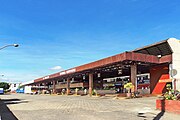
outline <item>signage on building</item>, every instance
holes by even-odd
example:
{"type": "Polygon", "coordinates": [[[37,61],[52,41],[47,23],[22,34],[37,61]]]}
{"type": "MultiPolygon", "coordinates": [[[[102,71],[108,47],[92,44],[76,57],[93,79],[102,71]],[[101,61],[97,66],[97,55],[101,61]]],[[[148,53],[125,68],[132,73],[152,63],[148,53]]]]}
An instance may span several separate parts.
{"type": "Polygon", "coordinates": [[[49,78],[49,76],[46,76],[42,78],[44,79],[42,80],[47,79],[49,78]]]}
{"type": "Polygon", "coordinates": [[[61,74],[59,75],[65,75],[67,73],[64,71],[59,73],[61,74]]]}
{"type": "Polygon", "coordinates": [[[162,79],[158,81],[160,82],[158,83],[168,82],[172,82],[172,80],[170,79],[162,79]]]}
{"type": "Polygon", "coordinates": [[[76,72],[76,71],[75,67],[74,69],[72,69],[65,71],[58,73],[61,75],[69,74],[72,73],[76,72]]]}
{"type": "Polygon", "coordinates": [[[66,71],[67,74],[72,73],[76,71],[76,69],[71,69],[66,71]]]}

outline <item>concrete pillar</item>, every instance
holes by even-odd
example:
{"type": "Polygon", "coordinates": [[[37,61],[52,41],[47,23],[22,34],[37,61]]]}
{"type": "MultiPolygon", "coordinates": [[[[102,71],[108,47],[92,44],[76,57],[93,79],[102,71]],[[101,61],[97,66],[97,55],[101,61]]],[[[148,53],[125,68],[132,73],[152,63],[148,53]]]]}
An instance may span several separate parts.
{"type": "Polygon", "coordinates": [[[132,93],[133,92],[137,91],[137,65],[135,64],[133,65],[131,65],[131,76],[130,76],[132,84],[134,85],[134,89],[132,89],[132,93]]]}
{"type": "Polygon", "coordinates": [[[92,96],[93,84],[93,74],[91,72],[89,75],[89,95],[92,96]]]}
{"type": "Polygon", "coordinates": [[[176,90],[176,79],[173,80],[174,88],[173,88],[175,92],[176,90]]]}
{"type": "Polygon", "coordinates": [[[70,92],[70,78],[67,78],[67,87],[66,89],[67,91],[66,90],[67,94],[68,96],[70,92]]]}
{"type": "Polygon", "coordinates": [[[53,94],[56,94],[56,86],[55,88],[56,83],[57,82],[53,81],[53,92],[52,90],[53,94]]]}
{"type": "Polygon", "coordinates": [[[38,84],[38,91],[39,95],[41,91],[40,87],[40,84],[38,84]]]}

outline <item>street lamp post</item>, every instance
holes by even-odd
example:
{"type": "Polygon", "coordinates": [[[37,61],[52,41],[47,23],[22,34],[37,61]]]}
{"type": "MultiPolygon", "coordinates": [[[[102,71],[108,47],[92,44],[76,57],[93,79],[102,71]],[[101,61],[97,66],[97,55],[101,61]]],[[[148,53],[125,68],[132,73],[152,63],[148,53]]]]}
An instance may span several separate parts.
{"type": "Polygon", "coordinates": [[[1,50],[7,47],[11,46],[18,47],[20,45],[16,44],[9,44],[11,45],[6,45],[0,48],[0,50],[1,50]]]}
{"type": "MultiPolygon", "coordinates": [[[[8,44],[10,45],[6,45],[2,47],[0,47],[0,50],[4,49],[4,48],[12,46],[17,47],[20,45],[16,44],[8,44]]],[[[0,75],[1,76],[3,77],[5,75],[0,75]]]]}

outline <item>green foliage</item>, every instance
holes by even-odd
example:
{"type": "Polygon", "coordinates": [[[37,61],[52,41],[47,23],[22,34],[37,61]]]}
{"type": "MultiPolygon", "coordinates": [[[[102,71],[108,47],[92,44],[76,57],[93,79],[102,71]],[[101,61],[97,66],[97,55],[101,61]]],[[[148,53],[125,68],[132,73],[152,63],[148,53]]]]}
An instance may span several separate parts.
{"type": "Polygon", "coordinates": [[[164,95],[165,99],[168,100],[178,100],[179,98],[178,99],[179,93],[180,92],[172,90],[171,86],[172,85],[168,84],[166,86],[167,91],[164,95]]]}
{"type": "Polygon", "coordinates": [[[9,89],[10,85],[8,83],[4,82],[0,82],[0,88],[4,88],[4,90],[5,90],[9,89]]]}
{"type": "Polygon", "coordinates": [[[129,89],[133,88],[134,86],[130,81],[128,84],[127,82],[124,86],[124,88],[129,89]]]}
{"type": "Polygon", "coordinates": [[[167,88],[171,88],[171,84],[167,84],[166,87],[167,88]]]}
{"type": "Polygon", "coordinates": [[[165,99],[168,100],[176,100],[177,98],[176,93],[175,95],[173,90],[171,91],[169,91],[164,94],[165,99]]]}
{"type": "Polygon", "coordinates": [[[134,86],[130,81],[129,83],[127,83],[124,85],[124,89],[125,87],[128,91],[129,93],[131,88],[132,89],[134,86]]]}
{"type": "Polygon", "coordinates": [[[171,84],[167,84],[166,87],[166,88],[169,92],[171,89],[171,84]]]}
{"type": "Polygon", "coordinates": [[[93,90],[92,91],[92,95],[97,95],[97,91],[95,89],[93,90]]]}

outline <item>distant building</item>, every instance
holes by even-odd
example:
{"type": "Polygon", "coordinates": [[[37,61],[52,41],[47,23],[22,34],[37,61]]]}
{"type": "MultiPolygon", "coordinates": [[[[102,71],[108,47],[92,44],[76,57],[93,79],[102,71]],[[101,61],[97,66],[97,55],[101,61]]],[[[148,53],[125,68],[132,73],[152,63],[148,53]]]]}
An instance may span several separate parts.
{"type": "Polygon", "coordinates": [[[10,83],[10,87],[9,88],[11,92],[15,92],[18,88],[20,85],[20,83],[10,83]]]}

